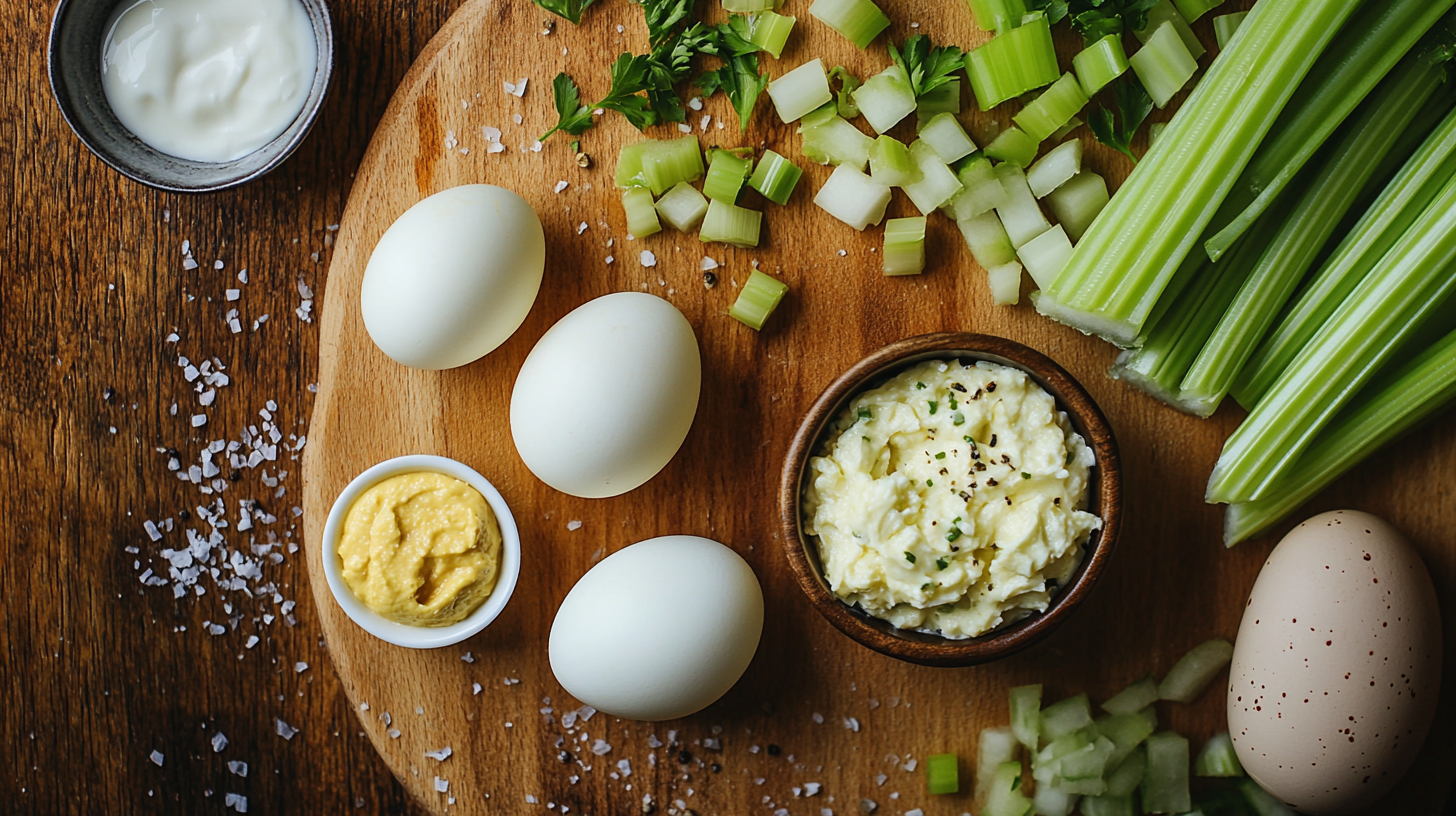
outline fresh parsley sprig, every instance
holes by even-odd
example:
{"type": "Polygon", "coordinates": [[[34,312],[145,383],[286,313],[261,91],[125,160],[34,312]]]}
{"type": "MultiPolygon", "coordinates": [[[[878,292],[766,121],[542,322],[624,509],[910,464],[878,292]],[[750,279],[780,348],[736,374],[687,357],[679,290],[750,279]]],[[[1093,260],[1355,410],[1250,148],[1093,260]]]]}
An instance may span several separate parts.
{"type": "Polygon", "coordinates": [[[582,103],[579,87],[569,75],[563,72],[558,74],[553,81],[553,94],[559,119],[557,124],[549,131],[539,137],[538,141],[544,141],[559,130],[574,135],[580,135],[594,125],[591,107],[582,103]]]}
{"type": "Polygon", "coordinates": [[[596,1],[594,0],[532,0],[535,4],[544,9],[575,24],[580,24],[582,13],[596,1]]]}
{"type": "Polygon", "coordinates": [[[1127,155],[1136,163],[1139,158],[1131,151],[1130,144],[1138,129],[1152,110],[1153,102],[1144,88],[1135,78],[1125,77],[1114,84],[1113,91],[1115,104],[1118,110],[1116,119],[1112,110],[1102,106],[1090,114],[1088,124],[1097,140],[1127,155]]]}
{"type": "Polygon", "coordinates": [[[954,73],[962,68],[965,54],[956,46],[937,47],[923,34],[910,35],[898,50],[892,42],[888,45],[892,61],[904,71],[910,80],[917,99],[951,81],[954,73]]]}
{"type": "Polygon", "coordinates": [[[1064,4],[1067,8],[1065,15],[1070,16],[1073,27],[1080,31],[1088,42],[1094,42],[1110,34],[1120,34],[1126,31],[1137,31],[1145,28],[1148,13],[1160,0],[1071,0],[1064,4]]]}

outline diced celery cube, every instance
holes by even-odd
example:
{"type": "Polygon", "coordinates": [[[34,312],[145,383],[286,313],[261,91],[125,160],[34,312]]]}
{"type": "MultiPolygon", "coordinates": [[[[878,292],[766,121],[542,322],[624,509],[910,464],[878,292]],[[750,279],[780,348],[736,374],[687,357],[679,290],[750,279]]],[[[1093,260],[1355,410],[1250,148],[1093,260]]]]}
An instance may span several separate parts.
{"type": "Polygon", "coordinates": [[[919,138],[931,146],[943,162],[950,164],[974,152],[977,148],[954,115],[950,113],[939,113],[932,118],[920,129],[919,138]]]}
{"type": "Polygon", "coordinates": [[[810,14],[836,30],[856,45],[859,49],[864,50],[875,37],[890,25],[889,19],[872,0],[814,0],[809,9],[810,14]]]}
{"type": "Polygon", "coordinates": [[[1058,225],[1049,229],[1022,245],[1018,250],[1018,256],[1026,270],[1040,289],[1045,289],[1066,264],[1073,252],[1073,247],[1061,226],[1058,225]]]}
{"type": "Polygon", "coordinates": [[[1040,144],[1018,128],[1010,127],[998,135],[986,148],[984,152],[987,157],[1023,167],[1030,165],[1035,158],[1040,144]]]}
{"type": "Polygon", "coordinates": [[[1205,54],[1206,50],[1182,15],[1170,0],[1160,0],[1147,14],[1145,27],[1134,32],[1140,42],[1146,43],[1163,23],[1170,23],[1192,57],[1196,60],[1205,54]]]}
{"type": "Polygon", "coordinates": [[[1195,775],[1202,777],[1242,777],[1244,772],[1229,733],[1219,733],[1209,739],[1195,761],[1195,775]]]}
{"type": "Polygon", "coordinates": [[[729,204],[735,204],[739,194],[752,169],[753,162],[750,156],[737,155],[737,152],[721,149],[714,149],[710,151],[710,157],[702,193],[710,199],[729,204]]]}
{"type": "Polygon", "coordinates": [[[988,282],[993,298],[993,302],[998,305],[1015,305],[1019,300],[1019,294],[1022,272],[1022,266],[1018,263],[1013,261],[988,270],[988,282]]]}
{"type": "Polygon", "coordinates": [[[1082,155],[1082,144],[1080,140],[1070,140],[1053,149],[1029,167],[1026,173],[1028,184],[1035,197],[1039,199],[1044,198],[1081,171],[1082,155]]]}
{"type": "Polygon", "coordinates": [[[907,75],[898,65],[893,65],[869,79],[851,94],[861,113],[877,134],[884,134],[916,109],[916,102],[914,90],[907,75]]]}
{"type": "Polygon", "coordinates": [[[781,205],[786,204],[802,175],[802,169],[772,150],[766,150],[748,183],[750,187],[756,190],[769,200],[781,205]]]}
{"type": "Polygon", "coordinates": [[[957,793],[959,789],[959,779],[958,756],[954,753],[930,755],[926,759],[927,791],[933,795],[941,795],[957,793]]]}
{"type": "Polygon", "coordinates": [[[975,260],[982,267],[988,270],[1015,262],[1016,258],[1015,249],[996,211],[991,210],[974,217],[957,221],[957,225],[975,260]]]}
{"type": "Polygon", "coordinates": [[[744,208],[717,200],[711,200],[700,230],[699,239],[705,243],[712,242],[724,243],[743,248],[751,248],[758,245],[761,227],[762,212],[744,208]]]}
{"type": "Polygon", "coordinates": [[[729,312],[730,316],[757,331],[761,330],[767,319],[776,309],[788,290],[788,285],[754,269],[729,312]]]}
{"type": "MultiPolygon", "coordinates": [[[[1009,695],[1009,705],[1012,730],[1019,742],[1030,750],[1036,750],[1040,733],[1041,719],[1040,709],[1042,694],[1042,686],[1038,684],[1011,688],[1009,695]]],[[[1020,270],[1016,272],[1018,288],[1020,270]]],[[[1016,299],[1014,294],[1010,302],[1014,303],[1016,299]]],[[[998,298],[997,303],[1003,302],[998,298]]]]}
{"type": "Polygon", "coordinates": [[[1149,707],[1138,712],[1115,715],[1098,720],[1095,724],[1098,733],[1114,743],[1115,749],[1110,761],[1114,765],[1119,763],[1129,755],[1155,731],[1157,724],[1153,709],[1149,707]]]}
{"type": "Polygon", "coordinates": [[[1163,108],[1184,88],[1197,71],[1197,62],[1177,34],[1172,23],[1164,23],[1153,34],[1139,51],[1132,55],[1129,61],[1132,68],[1157,107],[1163,108]]]}
{"type": "Polygon", "coordinates": [[[1012,120],[1035,142],[1040,143],[1073,118],[1086,106],[1088,99],[1075,75],[1068,72],[1033,101],[1026,105],[1012,120]]]}
{"type": "Polygon", "coordinates": [[[870,151],[869,162],[871,176],[876,181],[892,187],[902,186],[915,180],[917,171],[909,155],[908,148],[902,143],[888,135],[881,135],[875,141],[870,151]]]}
{"type": "Polygon", "coordinates": [[[882,254],[884,275],[891,276],[921,274],[925,263],[925,243],[926,217],[915,217],[892,219],[886,222],[882,254]]]}
{"type": "Polygon", "coordinates": [[[916,180],[901,187],[922,214],[928,215],[951,200],[961,189],[961,185],[954,172],[938,157],[933,149],[922,140],[918,140],[908,148],[909,157],[916,169],[916,180]]]}
{"type": "Polygon", "coordinates": [[[1178,661],[1159,686],[1160,699],[1186,703],[1191,703],[1198,698],[1213,680],[1232,661],[1233,647],[1227,640],[1215,639],[1200,644],[1178,661]]]}
{"type": "Polygon", "coordinates": [[[978,155],[962,161],[957,177],[962,185],[962,191],[955,196],[950,203],[953,216],[958,221],[974,217],[1006,204],[1008,200],[1004,187],[997,177],[989,159],[978,155]]]}
{"type": "Polygon", "coordinates": [[[875,181],[850,165],[838,165],[815,197],[814,202],[830,214],[861,232],[870,224],[877,224],[882,220],[890,198],[890,187],[875,181]]]}
{"type": "Polygon", "coordinates": [[[661,195],[678,183],[695,181],[703,176],[704,166],[697,137],[690,135],[668,140],[644,142],[641,157],[641,171],[647,185],[654,195],[661,195]]]}
{"type": "Polygon", "coordinates": [[[1084,693],[1065,699],[1044,708],[1041,713],[1041,731],[1043,738],[1049,741],[1071,734],[1092,724],[1089,701],[1084,693]]]}
{"type": "MultiPolygon", "coordinates": [[[[1121,760],[1106,777],[1107,786],[1106,795],[1121,797],[1129,796],[1136,790],[1144,775],[1146,767],[1146,754],[1142,748],[1138,747],[1121,760]]],[[[1114,765],[1109,757],[1109,766],[1114,765]]]]}
{"type": "Polygon", "coordinates": [[[1066,793],[1047,785],[1037,785],[1033,800],[1033,815],[1038,816],[1070,816],[1079,798],[1074,794],[1066,793]]]}
{"type": "Polygon", "coordinates": [[[833,97],[822,61],[816,58],[801,65],[768,84],[767,91],[781,120],[786,123],[792,122],[832,101],[833,97]]]}
{"type": "Polygon", "coordinates": [[[1183,813],[1191,808],[1189,789],[1189,745],[1187,739],[1173,732],[1162,732],[1153,735],[1146,741],[1147,767],[1141,784],[1143,809],[1150,813],[1183,813]]]}
{"type": "Polygon", "coordinates": [[[1049,229],[1051,225],[1043,215],[1020,167],[1008,163],[996,166],[995,171],[1007,194],[1007,203],[996,210],[1014,247],[1018,248],[1049,229]]]}
{"type": "Polygon", "coordinates": [[[798,130],[803,135],[802,148],[804,156],[820,164],[848,165],[862,171],[868,161],[871,147],[875,141],[844,119],[832,113],[833,105],[828,116],[810,123],[807,117],[798,130]]]}
{"type": "Polygon", "coordinates": [[[1007,762],[997,768],[989,791],[986,796],[986,804],[982,816],[1025,816],[1032,810],[1032,803],[1022,790],[1022,770],[1019,762],[1007,762]]]}
{"type": "Polygon", "coordinates": [[[1108,34],[1085,48],[1073,58],[1073,67],[1085,95],[1090,98],[1129,69],[1129,63],[1119,34],[1108,34]]]}
{"type": "Polygon", "coordinates": [[[631,187],[623,191],[622,200],[627,220],[628,233],[636,237],[645,237],[659,232],[661,228],[651,191],[644,187],[631,187]]]}
{"type": "Polygon", "coordinates": [[[1080,241],[1098,215],[1110,200],[1105,181],[1102,177],[1090,171],[1083,171],[1048,195],[1046,202],[1073,242],[1080,241]]]}
{"type": "Polygon", "coordinates": [[[696,189],[686,182],[679,182],[656,202],[655,207],[659,216],[678,231],[689,232],[698,227],[708,209],[708,200],[696,189]]]}
{"type": "Polygon", "coordinates": [[[1130,685],[1111,698],[1099,706],[1104,710],[1113,715],[1135,713],[1158,701],[1158,683],[1155,677],[1149,676],[1130,685]]]}
{"type": "Polygon", "coordinates": [[[754,18],[750,41],[764,49],[776,59],[780,58],[783,49],[796,21],[796,17],[783,15],[767,9],[754,18]]]}
{"type": "Polygon", "coordinates": [[[984,798],[993,786],[996,773],[1001,765],[1017,761],[1019,745],[1009,728],[993,728],[981,730],[978,738],[977,765],[975,786],[978,797],[984,798]]]}

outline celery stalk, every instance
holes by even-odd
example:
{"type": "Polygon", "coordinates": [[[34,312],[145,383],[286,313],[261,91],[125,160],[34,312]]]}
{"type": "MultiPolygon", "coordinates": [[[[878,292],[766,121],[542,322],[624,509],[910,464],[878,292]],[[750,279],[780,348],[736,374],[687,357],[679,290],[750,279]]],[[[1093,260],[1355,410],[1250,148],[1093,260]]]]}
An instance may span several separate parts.
{"type": "Polygon", "coordinates": [[[930,145],[923,140],[917,140],[908,147],[908,155],[915,168],[915,178],[909,183],[902,185],[902,189],[922,214],[927,215],[949,202],[962,188],[954,172],[943,162],[930,145]]]}
{"type": "Polygon", "coordinates": [[[1189,792],[1189,745],[1187,739],[1173,732],[1162,732],[1149,737],[1146,744],[1147,756],[1147,767],[1141,784],[1143,810],[1149,813],[1180,813],[1190,810],[1191,798],[1189,792]]]}
{"type": "MultiPolygon", "coordinates": [[[[1240,290],[1180,386],[1180,401],[1201,406],[1194,412],[1204,417],[1212,414],[1253,352],[1383,158],[1445,78],[1445,68],[1433,64],[1424,54],[1412,52],[1376,89],[1345,126],[1314,177],[1297,200],[1280,207],[1287,212],[1279,228],[1247,276],[1240,290]]],[[[1238,263],[1244,253],[1236,252],[1219,263],[1238,263]]]]}
{"type": "Polygon", "coordinates": [[[1105,180],[1094,172],[1084,170],[1057,188],[1045,198],[1046,203],[1074,243],[1080,240],[1109,202],[1109,196],[1105,180]]]}
{"type": "Polygon", "coordinates": [[[661,227],[650,190],[644,187],[632,187],[624,190],[622,194],[622,201],[627,221],[628,233],[635,237],[645,237],[659,232],[661,227]]]}
{"type": "MultiPolygon", "coordinates": [[[[654,195],[661,195],[680,182],[692,182],[702,177],[704,170],[703,159],[696,136],[684,136],[679,138],[661,141],[651,140],[640,143],[639,153],[641,178],[654,195]]],[[[619,179],[623,169],[619,167],[619,179]]]]}
{"type": "Polygon", "coordinates": [[[814,0],[809,9],[810,14],[831,27],[847,38],[862,50],[889,25],[889,20],[876,4],[868,0],[814,0]]]}
{"type": "Polygon", "coordinates": [[[814,199],[814,203],[836,218],[862,232],[869,224],[878,224],[882,219],[890,198],[890,188],[873,180],[858,170],[848,165],[839,165],[832,173],[814,199]]]}
{"type": "Polygon", "coordinates": [[[1225,513],[1224,538],[1228,547],[1267,531],[1349,470],[1437,412],[1456,401],[1456,331],[1452,332],[1412,361],[1394,371],[1386,385],[1363,391],[1354,403],[1325,429],[1277,486],[1275,493],[1266,499],[1229,505],[1225,513]]]}
{"type": "Polygon", "coordinates": [[[748,184],[770,201],[782,205],[787,203],[802,175],[802,170],[790,161],[772,150],[766,150],[749,180],[748,184]]]}
{"type": "Polygon", "coordinates": [[[1080,140],[1071,140],[1054,148],[1039,160],[1029,167],[1026,174],[1029,186],[1036,198],[1043,199],[1081,172],[1082,156],[1082,144],[1080,140]]]}
{"type": "Polygon", "coordinates": [[[1071,261],[1037,303],[1038,310],[1086,331],[1094,331],[1123,346],[1133,342],[1163,291],[1304,76],[1355,6],[1347,0],[1261,0],[1246,19],[1244,32],[1213,65],[1182,106],[1161,139],[1146,154],[1116,196],[1077,247],[1071,261]]]}
{"type": "Polygon", "coordinates": [[[725,11],[732,13],[758,13],[773,9],[776,5],[775,0],[722,0],[722,5],[725,11]]]}
{"type": "Polygon", "coordinates": [[[750,41],[769,53],[776,59],[780,58],[783,49],[796,22],[796,17],[781,15],[771,10],[765,10],[754,18],[750,41]]]}
{"type": "Polygon", "coordinates": [[[1196,60],[1205,54],[1206,50],[1192,30],[1188,22],[1171,0],[1161,0],[1148,11],[1145,27],[1134,32],[1140,42],[1146,43],[1163,24],[1171,24],[1175,32],[1188,50],[1191,56],[1196,60]]]}
{"type": "Polygon", "coordinates": [[[917,275],[923,271],[925,263],[925,249],[926,217],[914,217],[891,219],[886,222],[884,234],[884,244],[882,252],[883,271],[886,276],[917,275]]]}
{"type": "Polygon", "coordinates": [[[1017,27],[1027,12],[1024,0],[968,0],[976,25],[985,31],[1005,32],[1017,27]]]}
{"type": "Polygon", "coordinates": [[[1209,483],[1206,500],[1216,504],[1265,498],[1286,469],[1298,458],[1314,437],[1391,356],[1395,348],[1456,286],[1456,277],[1449,269],[1456,257],[1456,182],[1454,178],[1366,277],[1290,365],[1226,443],[1209,483]]]}
{"type": "Polygon", "coordinates": [[[1130,65],[1119,35],[1109,34],[1090,44],[1073,58],[1073,68],[1083,90],[1085,96],[1090,98],[1128,70],[1130,65]]]}
{"type": "Polygon", "coordinates": [[[1141,49],[1130,57],[1129,64],[1158,108],[1164,108],[1172,98],[1184,88],[1198,69],[1197,62],[1177,34],[1172,23],[1164,23],[1149,38],[1141,49]]]}
{"type": "Polygon", "coordinates": [[[709,204],[703,194],[686,182],[680,182],[658,200],[654,206],[660,218],[681,232],[689,232],[699,226],[708,209],[709,204]]]}
{"type": "Polygon", "coordinates": [[[698,238],[705,243],[713,242],[724,243],[742,248],[756,247],[759,242],[762,218],[762,212],[744,208],[718,200],[710,200],[708,209],[704,217],[698,238]]]}
{"type": "Polygon", "coordinates": [[[1030,138],[1038,143],[1045,140],[1069,121],[1087,105],[1088,98],[1076,76],[1070,72],[1065,74],[1055,83],[1012,118],[1030,138]]]}
{"type": "Polygon", "coordinates": [[[735,204],[744,184],[751,173],[753,162],[750,156],[739,155],[736,151],[721,149],[709,150],[709,160],[702,193],[710,199],[728,204],[735,204]]]}
{"type": "Polygon", "coordinates": [[[1039,143],[1017,127],[1010,127],[1003,131],[986,147],[984,152],[987,157],[1021,167],[1029,166],[1035,158],[1039,148],[1039,143]]]}
{"type": "Polygon", "coordinates": [[[1225,0],[1174,0],[1176,6],[1182,17],[1190,24],[1196,21],[1204,14],[1222,4],[1225,0]]]}
{"type": "Polygon", "coordinates": [[[1200,644],[1183,656],[1168,673],[1159,685],[1159,699],[1189,704],[1195,701],[1215,678],[1232,661],[1233,647],[1227,640],[1213,639],[1200,644]]]}
{"type": "Polygon", "coordinates": [[[803,64],[770,82],[767,87],[767,91],[781,120],[785,123],[794,122],[834,99],[822,61],[817,58],[803,64]]]}
{"type": "Polygon", "coordinates": [[[907,147],[901,142],[888,135],[881,135],[874,142],[869,154],[869,164],[871,177],[877,182],[893,187],[902,186],[915,180],[917,171],[915,164],[911,161],[907,147]]]}
{"type": "Polygon", "coordinates": [[[729,312],[730,316],[757,331],[761,330],[767,319],[776,309],[788,290],[788,285],[754,269],[729,312]]]}
{"type": "MultiPolygon", "coordinates": [[[[1440,18],[1456,4],[1456,0],[1386,0],[1365,5],[1340,32],[1310,74],[1310,80],[1301,85],[1268,138],[1242,172],[1224,204],[1223,223],[1214,223],[1218,231],[1205,242],[1205,249],[1215,260],[1265,210],[1353,109],[1440,18]]],[[[1260,15],[1256,8],[1240,27],[1254,27],[1260,15]]],[[[1232,43],[1228,53],[1238,53],[1246,43],[1232,43]]]]}
{"type": "Polygon", "coordinates": [[[950,164],[976,151],[977,147],[967,134],[953,113],[938,113],[919,129],[919,138],[931,147],[944,163],[950,164]]]}
{"type": "Polygon", "coordinates": [[[1397,174],[1282,316],[1244,366],[1231,391],[1243,406],[1251,408],[1262,400],[1282,374],[1392,246],[1405,233],[1456,172],[1456,112],[1450,112],[1397,174]]]}
{"type": "Polygon", "coordinates": [[[1246,16],[1248,12],[1238,12],[1214,18],[1213,23],[1216,41],[1220,50],[1224,49],[1231,40],[1246,16]]]}
{"type": "Polygon", "coordinates": [[[1037,12],[1024,24],[1002,33],[983,45],[966,53],[965,68],[980,109],[984,111],[1027,92],[1052,83],[1061,78],[1048,22],[1044,14],[1037,12]]]}
{"type": "Polygon", "coordinates": [[[927,790],[931,795],[941,795],[957,793],[959,789],[959,780],[958,757],[955,753],[928,755],[926,762],[927,790]]]}

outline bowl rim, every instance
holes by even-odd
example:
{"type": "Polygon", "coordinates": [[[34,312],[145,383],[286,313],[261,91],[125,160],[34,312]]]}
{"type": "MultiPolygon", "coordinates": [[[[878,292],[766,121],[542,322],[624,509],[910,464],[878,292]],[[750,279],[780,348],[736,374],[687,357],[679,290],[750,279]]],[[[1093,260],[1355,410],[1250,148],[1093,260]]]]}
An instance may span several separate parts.
{"type": "Polygon", "coordinates": [[[441,456],[417,454],[397,457],[378,463],[359,474],[341,491],[330,509],[319,544],[326,579],[335,600],[351,620],[371,635],[397,646],[415,649],[432,649],[456,644],[482,631],[505,609],[518,583],[521,563],[519,530],[505,499],[490,481],[473,469],[455,460],[441,456]],[[391,477],[420,472],[440,473],[460,480],[480,492],[496,516],[502,535],[500,568],[495,587],[480,607],[459,623],[441,627],[420,627],[397,623],[373,611],[355,596],[344,581],[336,545],[347,513],[359,496],[370,488],[391,477]]]}
{"type": "MultiPolygon", "coordinates": [[[[82,125],[71,96],[74,91],[61,75],[60,43],[63,24],[72,7],[88,0],[57,0],[46,40],[46,77],[53,97],[67,126],[90,152],[108,166],[131,180],[153,189],[171,193],[200,194],[221,192],[248,184],[276,170],[294,154],[311,132],[330,95],[336,56],[333,17],[328,0],[300,0],[307,5],[316,4],[320,12],[321,33],[316,42],[317,73],[322,75],[322,92],[295,117],[295,124],[301,120],[301,126],[279,146],[276,138],[253,153],[276,146],[277,153],[261,165],[241,175],[214,183],[190,184],[170,183],[151,176],[117,157],[107,145],[82,125]]],[[[114,0],[116,6],[125,0],[114,0]]]]}
{"type": "Polygon", "coordinates": [[[835,378],[814,401],[801,420],[785,458],[779,489],[780,530],[785,554],[797,582],[818,612],[845,635],[876,652],[911,663],[947,667],[978,665],[1007,657],[1045,639],[1081,605],[1106,568],[1120,532],[1122,497],[1121,463],[1115,436],[1105,415],[1083,386],[1055,361],[1026,345],[1001,337],[974,333],[942,332],[901,339],[872,352],[835,378]],[[829,590],[801,523],[802,486],[807,464],[827,429],[850,399],[898,370],[925,360],[951,358],[986,360],[1022,370],[1050,394],[1097,456],[1089,487],[1089,504],[1104,521],[1089,541],[1072,580],[1053,596],[1046,611],[1032,614],[981,637],[958,640],[902,630],[850,607],[829,590]]]}

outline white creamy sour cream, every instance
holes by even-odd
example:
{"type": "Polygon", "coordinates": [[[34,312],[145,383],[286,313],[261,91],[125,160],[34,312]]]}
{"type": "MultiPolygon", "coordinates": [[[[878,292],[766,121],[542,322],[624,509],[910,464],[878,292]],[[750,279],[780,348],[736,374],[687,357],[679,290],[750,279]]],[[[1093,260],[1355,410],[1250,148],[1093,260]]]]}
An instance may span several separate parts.
{"type": "Polygon", "coordinates": [[[226,162],[255,152],[285,131],[302,111],[315,76],[317,46],[311,20],[299,0],[126,0],[111,19],[103,52],[103,85],[108,102],[121,122],[140,139],[163,153],[200,162],[226,162]]]}

